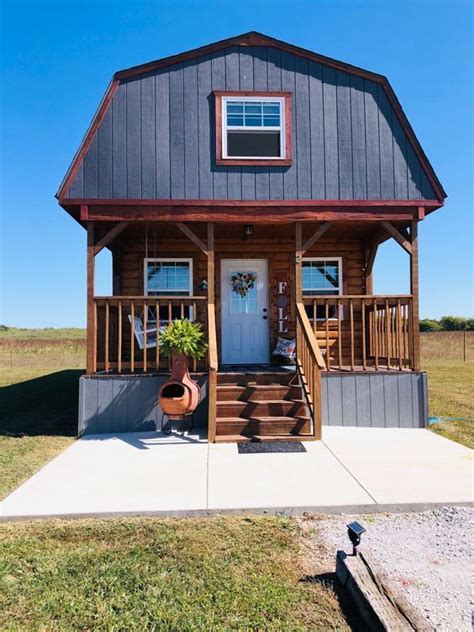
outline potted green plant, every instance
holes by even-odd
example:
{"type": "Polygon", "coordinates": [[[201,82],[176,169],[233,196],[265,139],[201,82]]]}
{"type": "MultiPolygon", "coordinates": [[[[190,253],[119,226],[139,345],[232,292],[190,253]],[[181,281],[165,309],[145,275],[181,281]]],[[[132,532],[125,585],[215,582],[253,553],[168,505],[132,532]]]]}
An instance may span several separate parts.
{"type": "Polygon", "coordinates": [[[161,352],[167,357],[173,357],[178,354],[182,354],[191,359],[201,359],[205,354],[207,349],[207,345],[204,339],[204,334],[201,324],[190,321],[186,319],[177,319],[168,324],[159,339],[161,352]]]}
{"type": "Polygon", "coordinates": [[[178,319],[168,325],[160,336],[160,349],[163,355],[172,358],[172,370],[170,378],[161,386],[159,394],[159,402],[162,410],[170,419],[179,418],[194,411],[199,402],[200,388],[198,384],[192,380],[189,374],[189,359],[200,359],[206,354],[207,345],[204,339],[204,333],[200,324],[192,322],[186,319],[178,319]]]}

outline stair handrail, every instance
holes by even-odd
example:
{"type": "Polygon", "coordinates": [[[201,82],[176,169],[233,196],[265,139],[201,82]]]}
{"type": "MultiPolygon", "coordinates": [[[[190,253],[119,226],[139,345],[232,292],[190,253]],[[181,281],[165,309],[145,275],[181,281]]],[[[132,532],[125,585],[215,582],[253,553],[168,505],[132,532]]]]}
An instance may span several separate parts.
{"type": "Polygon", "coordinates": [[[326,365],[320,349],[315,335],[312,329],[304,306],[302,302],[297,302],[296,309],[296,363],[297,369],[310,411],[313,425],[313,435],[315,439],[321,439],[321,370],[326,370],[326,365]]]}
{"type": "Polygon", "coordinates": [[[326,370],[326,364],[315,335],[312,329],[303,303],[299,302],[297,304],[297,323],[301,326],[301,330],[308,347],[308,349],[312,356],[317,366],[321,370],[326,370]]]}

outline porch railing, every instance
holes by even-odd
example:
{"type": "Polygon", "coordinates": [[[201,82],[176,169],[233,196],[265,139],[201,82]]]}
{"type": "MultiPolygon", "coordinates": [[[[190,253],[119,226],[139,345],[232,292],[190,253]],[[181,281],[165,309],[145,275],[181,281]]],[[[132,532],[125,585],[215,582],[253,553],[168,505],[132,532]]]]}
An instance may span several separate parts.
{"type": "Polygon", "coordinates": [[[326,368],[325,363],[310,323],[303,303],[297,303],[296,308],[296,350],[297,368],[300,375],[303,388],[305,392],[313,423],[313,434],[316,439],[321,439],[321,370],[326,368]]]}
{"type": "MultiPolygon", "coordinates": [[[[205,332],[207,329],[207,297],[197,296],[115,296],[111,297],[94,297],[93,363],[92,372],[111,371],[118,373],[157,371],[161,368],[169,369],[169,358],[163,358],[160,352],[159,338],[165,326],[177,318],[185,318],[202,323],[205,332]]],[[[192,370],[207,370],[208,358],[193,363],[192,370]]]]}
{"type": "Polygon", "coordinates": [[[312,330],[325,359],[327,370],[356,370],[360,367],[364,370],[401,370],[414,369],[413,300],[411,295],[390,296],[360,295],[345,295],[341,296],[330,296],[304,297],[303,302],[312,330]]]}

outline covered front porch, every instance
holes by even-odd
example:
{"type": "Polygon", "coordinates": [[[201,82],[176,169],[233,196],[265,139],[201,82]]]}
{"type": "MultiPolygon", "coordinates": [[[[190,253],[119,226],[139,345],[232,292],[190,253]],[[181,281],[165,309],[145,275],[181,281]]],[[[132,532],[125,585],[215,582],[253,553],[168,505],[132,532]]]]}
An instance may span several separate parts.
{"type": "MultiPolygon", "coordinates": [[[[110,222],[88,222],[88,335],[87,374],[104,376],[158,374],[169,371],[169,360],[160,353],[160,335],[167,324],[178,318],[189,318],[203,324],[209,346],[207,356],[192,365],[191,370],[206,375],[210,442],[216,439],[217,373],[231,366],[257,365],[259,369],[293,364],[297,382],[302,388],[311,421],[310,438],[321,438],[321,376],[329,374],[381,374],[419,371],[417,221],[390,221],[380,218],[370,221],[256,222],[252,224],[233,222],[118,222],[110,230],[110,222]],[[232,295],[227,279],[229,274],[250,272],[258,271],[254,295],[248,296],[243,318],[252,313],[251,299],[255,299],[254,319],[246,331],[262,331],[258,357],[242,362],[231,360],[226,348],[230,322],[236,323],[233,304],[242,303],[242,297],[232,295]],[[392,236],[410,256],[410,293],[397,295],[373,295],[372,271],[378,246],[392,236]],[[149,284],[150,267],[169,261],[186,262],[191,278],[185,292],[154,291],[149,284]],[[103,247],[109,247],[113,255],[114,292],[112,296],[94,296],[94,257],[103,247]],[[326,294],[324,289],[308,287],[305,266],[312,265],[319,276],[334,277],[337,262],[337,279],[326,294]],[[293,358],[282,358],[273,354],[279,338],[296,342],[293,358]]],[[[245,344],[246,336],[239,338],[238,345],[245,344]]]]}

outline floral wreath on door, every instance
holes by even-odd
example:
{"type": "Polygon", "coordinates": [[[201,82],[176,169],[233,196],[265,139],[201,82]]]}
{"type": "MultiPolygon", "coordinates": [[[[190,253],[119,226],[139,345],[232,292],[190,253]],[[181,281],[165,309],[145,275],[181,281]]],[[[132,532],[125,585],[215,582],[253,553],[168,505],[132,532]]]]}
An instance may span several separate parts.
{"type": "Polygon", "coordinates": [[[256,274],[249,272],[239,272],[232,274],[231,280],[231,285],[232,291],[239,295],[242,299],[247,295],[249,291],[255,287],[256,279],[256,274]]]}

